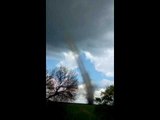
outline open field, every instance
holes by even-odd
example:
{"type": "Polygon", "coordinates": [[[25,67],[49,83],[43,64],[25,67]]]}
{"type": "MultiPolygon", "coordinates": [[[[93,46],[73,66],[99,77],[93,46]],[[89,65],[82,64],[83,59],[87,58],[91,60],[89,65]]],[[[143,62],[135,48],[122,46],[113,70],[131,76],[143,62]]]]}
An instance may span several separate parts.
{"type": "Polygon", "coordinates": [[[113,117],[114,117],[113,114],[113,107],[109,106],[97,105],[78,104],[76,103],[48,103],[47,106],[47,117],[49,116],[51,119],[53,115],[53,119],[56,120],[60,119],[67,120],[114,120],[113,117]]]}

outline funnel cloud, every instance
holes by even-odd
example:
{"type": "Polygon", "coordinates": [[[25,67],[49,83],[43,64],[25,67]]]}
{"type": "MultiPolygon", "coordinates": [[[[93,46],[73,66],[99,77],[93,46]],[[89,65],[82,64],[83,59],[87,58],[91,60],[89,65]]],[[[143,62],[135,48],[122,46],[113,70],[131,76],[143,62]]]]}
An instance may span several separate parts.
{"type": "MultiPolygon", "coordinates": [[[[76,64],[80,71],[86,90],[86,98],[89,104],[93,104],[94,94],[94,88],[92,84],[90,84],[94,81],[90,79],[93,75],[88,72],[86,67],[82,59],[81,54],[84,54],[87,60],[88,60],[93,64],[96,71],[102,73],[105,77],[101,79],[109,79],[113,80],[114,70],[114,0],[47,0],[46,3],[46,52],[47,58],[52,58],[52,60],[60,61],[64,58],[64,55],[67,56],[67,60],[72,67],[73,59],[78,64],[76,64]],[[71,50],[74,54],[75,59],[71,56],[70,52],[71,50]]],[[[64,59],[63,62],[67,64],[64,59]]]]}
{"type": "Polygon", "coordinates": [[[66,42],[68,43],[68,46],[72,51],[73,52],[78,55],[74,57],[76,57],[76,61],[80,70],[85,86],[86,90],[87,95],[86,93],[86,98],[88,102],[88,104],[93,104],[94,100],[94,95],[93,97],[94,92],[93,89],[93,85],[91,83],[91,79],[87,71],[86,70],[82,60],[81,61],[80,53],[74,42],[71,38],[66,38],[66,42]]]}

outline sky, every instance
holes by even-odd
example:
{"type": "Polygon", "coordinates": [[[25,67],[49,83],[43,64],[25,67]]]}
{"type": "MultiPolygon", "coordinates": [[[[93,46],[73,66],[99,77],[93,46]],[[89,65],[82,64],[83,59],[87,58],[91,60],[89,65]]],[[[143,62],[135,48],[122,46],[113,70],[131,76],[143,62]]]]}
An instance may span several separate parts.
{"type": "Polygon", "coordinates": [[[49,70],[53,69],[57,66],[64,65],[71,69],[75,70],[78,74],[79,85],[79,89],[76,101],[76,103],[86,103],[84,86],[82,78],[80,74],[79,70],[72,52],[68,47],[65,40],[67,35],[73,40],[80,51],[80,55],[89,74],[92,80],[92,83],[95,87],[95,92],[94,97],[100,97],[100,92],[105,90],[105,87],[114,84],[114,0],[47,0],[46,3],[46,69],[49,70]]]}

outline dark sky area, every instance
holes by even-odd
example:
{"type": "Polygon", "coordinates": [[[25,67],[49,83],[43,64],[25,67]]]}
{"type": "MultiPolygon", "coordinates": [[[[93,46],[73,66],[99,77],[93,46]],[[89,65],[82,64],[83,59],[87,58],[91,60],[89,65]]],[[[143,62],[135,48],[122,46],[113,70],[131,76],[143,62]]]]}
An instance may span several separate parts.
{"type": "Polygon", "coordinates": [[[46,3],[46,40],[47,48],[46,52],[48,57],[49,56],[60,57],[61,55],[60,53],[69,50],[67,49],[67,45],[65,42],[66,37],[64,36],[69,35],[76,43],[78,48],[81,50],[87,51],[91,53],[96,56],[98,56],[102,54],[105,49],[113,49],[114,43],[114,1],[112,0],[47,0],[46,3]]]}

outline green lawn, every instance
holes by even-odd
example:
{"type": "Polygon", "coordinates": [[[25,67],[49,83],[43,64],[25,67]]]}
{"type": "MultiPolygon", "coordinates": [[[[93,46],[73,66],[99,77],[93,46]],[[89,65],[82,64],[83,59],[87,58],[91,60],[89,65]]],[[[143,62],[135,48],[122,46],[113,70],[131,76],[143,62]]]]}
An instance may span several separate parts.
{"type": "Polygon", "coordinates": [[[56,113],[54,111],[54,117],[58,118],[60,117],[64,119],[65,120],[113,120],[113,107],[108,106],[96,105],[79,104],[75,104],[61,103],[55,103],[57,104],[48,105],[50,110],[53,108],[55,110],[57,110],[56,113]]]}

